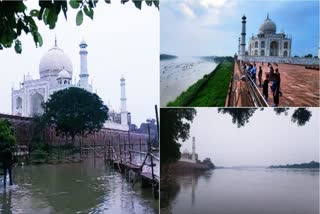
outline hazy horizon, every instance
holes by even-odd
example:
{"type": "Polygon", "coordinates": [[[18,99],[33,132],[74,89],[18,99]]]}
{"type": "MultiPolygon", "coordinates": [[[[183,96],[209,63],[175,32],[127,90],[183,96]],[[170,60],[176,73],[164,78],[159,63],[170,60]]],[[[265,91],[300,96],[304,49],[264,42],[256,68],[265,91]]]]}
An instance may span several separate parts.
{"type": "Polygon", "coordinates": [[[180,142],[182,145],[180,149],[181,153],[186,147],[190,153],[192,147],[191,138],[194,135],[196,139],[195,147],[201,161],[208,156],[216,166],[225,167],[254,166],[263,166],[307,163],[314,161],[319,162],[319,112],[318,108],[308,108],[312,113],[310,120],[303,126],[299,126],[291,121],[291,116],[296,108],[290,108],[286,117],[284,114],[277,115],[273,108],[266,108],[262,111],[258,108],[243,127],[238,128],[236,124],[232,123],[232,118],[230,114],[218,113],[218,108],[196,108],[197,114],[191,126],[190,133],[190,138],[185,142],[180,142]]]}

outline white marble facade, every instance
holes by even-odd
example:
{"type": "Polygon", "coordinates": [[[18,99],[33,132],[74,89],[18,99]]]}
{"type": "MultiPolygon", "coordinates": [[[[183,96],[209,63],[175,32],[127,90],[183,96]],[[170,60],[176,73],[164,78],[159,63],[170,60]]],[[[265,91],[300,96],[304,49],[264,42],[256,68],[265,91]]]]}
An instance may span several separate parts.
{"type": "Polygon", "coordinates": [[[247,52],[245,50],[246,22],[246,18],[244,15],[242,18],[242,26],[241,41],[241,45],[239,37],[239,45],[238,54],[241,60],[245,55],[251,56],[272,57],[291,57],[291,50],[292,38],[288,35],[283,32],[277,34],[277,29],[276,24],[269,18],[268,14],[267,17],[261,25],[259,29],[259,33],[257,35],[253,35],[249,38],[249,42],[247,52]]]}
{"type": "Polygon", "coordinates": [[[195,151],[195,137],[192,137],[192,153],[189,153],[189,152],[186,147],[183,153],[182,151],[181,157],[179,161],[183,162],[196,163],[198,162],[198,155],[195,151]]]}
{"type": "MultiPolygon", "coordinates": [[[[30,117],[36,114],[42,114],[43,110],[41,104],[49,99],[50,95],[57,91],[70,87],[80,87],[92,93],[92,85],[88,83],[89,75],[87,65],[87,45],[83,40],[80,44],[80,70],[79,81],[76,83],[72,83],[73,66],[70,59],[58,45],[56,39],[54,46],[45,53],[40,60],[39,71],[40,79],[33,79],[30,74],[25,75],[23,81],[20,85],[19,89],[12,88],[12,114],[20,116],[30,117]]],[[[109,121],[104,125],[107,128],[123,130],[128,131],[130,119],[126,108],[125,85],[125,79],[122,77],[120,81],[121,91],[121,112],[116,112],[110,108],[109,115],[109,121]]]]}

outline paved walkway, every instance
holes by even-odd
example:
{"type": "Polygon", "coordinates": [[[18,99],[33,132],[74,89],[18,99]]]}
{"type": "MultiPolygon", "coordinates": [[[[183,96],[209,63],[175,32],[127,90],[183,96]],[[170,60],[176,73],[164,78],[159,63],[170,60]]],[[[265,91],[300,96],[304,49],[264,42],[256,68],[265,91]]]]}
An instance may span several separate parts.
{"type": "Polygon", "coordinates": [[[240,70],[238,63],[235,63],[234,69],[232,86],[232,90],[229,107],[252,107],[255,105],[254,104],[250,95],[247,84],[245,80],[241,80],[242,73],[240,70]]]}
{"type": "MultiPolygon", "coordinates": [[[[281,90],[283,95],[280,99],[279,106],[302,107],[310,107],[319,106],[320,102],[319,71],[315,70],[305,69],[305,67],[300,65],[280,64],[279,63],[278,67],[273,65],[274,69],[278,68],[280,73],[281,79],[281,90]]],[[[263,67],[260,63],[256,63],[257,67],[257,74],[260,66],[262,66],[263,73],[262,82],[265,78],[265,72],[270,72],[266,62],[263,67]]],[[[269,85],[269,105],[272,106],[273,102],[273,98],[272,93],[270,88],[272,81],[269,85]]],[[[261,94],[262,92],[262,88],[260,88],[261,94]]],[[[258,84],[258,77],[257,82],[258,84]]]]}

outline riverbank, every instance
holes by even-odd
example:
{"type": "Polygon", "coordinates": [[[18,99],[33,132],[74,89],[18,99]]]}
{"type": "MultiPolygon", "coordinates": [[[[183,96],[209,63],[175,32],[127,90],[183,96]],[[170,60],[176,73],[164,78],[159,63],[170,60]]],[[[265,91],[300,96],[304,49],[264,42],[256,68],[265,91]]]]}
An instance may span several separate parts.
{"type": "Polygon", "coordinates": [[[188,88],[188,89],[180,94],[173,102],[169,102],[167,106],[171,107],[180,106],[204,107],[215,106],[224,106],[227,95],[228,87],[231,79],[231,75],[233,70],[233,62],[229,60],[225,60],[219,64],[210,74],[206,75],[188,88]]]}

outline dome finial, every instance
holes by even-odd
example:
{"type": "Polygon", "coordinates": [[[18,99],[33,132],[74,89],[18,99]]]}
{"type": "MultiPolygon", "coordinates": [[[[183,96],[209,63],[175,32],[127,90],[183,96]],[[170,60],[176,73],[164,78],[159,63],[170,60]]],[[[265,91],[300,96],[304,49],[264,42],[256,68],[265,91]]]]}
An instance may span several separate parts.
{"type": "Polygon", "coordinates": [[[269,13],[267,13],[267,20],[269,20],[269,13]]]}
{"type": "Polygon", "coordinates": [[[58,47],[57,46],[57,35],[55,33],[55,37],[54,46],[58,47]]]}

